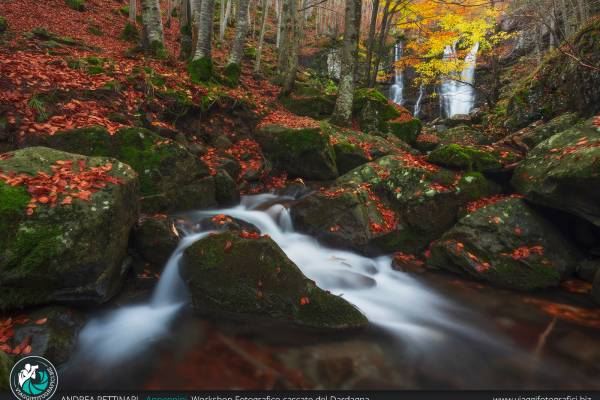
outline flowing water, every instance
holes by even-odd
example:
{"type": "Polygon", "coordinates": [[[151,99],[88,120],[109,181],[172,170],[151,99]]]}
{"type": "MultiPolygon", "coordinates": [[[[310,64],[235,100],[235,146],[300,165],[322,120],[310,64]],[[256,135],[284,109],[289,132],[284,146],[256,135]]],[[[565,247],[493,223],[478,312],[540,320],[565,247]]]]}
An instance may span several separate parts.
{"type": "MultiPolygon", "coordinates": [[[[181,217],[186,221],[186,234],[169,260],[151,297],[146,303],[119,308],[89,322],[80,333],[78,350],[65,368],[68,385],[76,387],[84,382],[87,387],[114,387],[116,380],[128,370],[146,370],[148,365],[158,365],[158,359],[149,354],[174,337],[178,337],[177,342],[196,340],[199,335],[190,325],[179,322],[183,317],[194,320],[185,306],[188,301],[187,292],[178,270],[179,262],[185,249],[211,232],[198,232],[201,219],[218,214],[225,214],[255,225],[264,234],[268,234],[308,277],[316,281],[319,286],[341,296],[361,310],[368,318],[372,327],[361,335],[363,341],[357,346],[360,356],[373,356],[371,345],[383,350],[381,357],[391,364],[402,361],[402,367],[389,367],[392,371],[399,368],[405,372],[388,380],[403,387],[493,387],[506,380],[515,388],[532,383],[525,374],[534,370],[539,379],[555,383],[555,374],[562,368],[539,369],[539,363],[499,330],[498,321],[468,309],[445,294],[440,294],[439,287],[448,289],[448,282],[426,284],[411,275],[392,270],[390,257],[368,258],[349,251],[333,249],[320,245],[314,238],[294,231],[288,208],[293,198],[263,194],[244,197],[240,205],[227,209],[192,212],[181,217]],[[415,368],[425,375],[424,382],[403,382],[415,368]],[[143,366],[134,366],[136,361],[144,360],[143,366]]],[[[326,343],[319,347],[303,347],[299,341],[291,337],[279,353],[288,355],[300,351],[302,363],[307,359],[306,352],[322,353],[348,342],[340,336],[335,344],[326,343]]],[[[127,387],[139,387],[139,377],[121,385],[127,387]]],[[[475,295],[480,303],[489,302],[479,288],[475,295]]],[[[160,372],[161,377],[184,361],[178,360],[170,367],[160,372]]],[[[268,329],[257,332],[258,338],[269,335],[268,329]]],[[[323,387],[336,388],[337,383],[323,383],[323,387]]],[[[460,288],[454,287],[453,292],[462,292],[460,288]]],[[[344,348],[339,351],[345,354],[349,350],[344,348]]],[[[170,348],[168,354],[178,352],[170,348]]],[[[326,340],[322,334],[318,340],[326,340]]]]}
{"type": "Polygon", "coordinates": [[[418,118],[420,114],[421,110],[422,102],[424,98],[425,94],[426,88],[425,84],[421,83],[419,89],[419,95],[415,104],[414,113],[413,113],[415,118],[418,118]]]}
{"type": "Polygon", "coordinates": [[[392,86],[390,88],[390,97],[393,102],[400,105],[404,105],[404,84],[403,69],[398,66],[397,64],[401,59],[403,55],[403,47],[401,41],[394,46],[394,78],[392,86]]]}
{"type": "MultiPolygon", "coordinates": [[[[440,97],[442,115],[445,117],[451,117],[457,115],[465,115],[470,113],[473,109],[475,102],[475,91],[473,85],[475,78],[475,71],[479,46],[477,42],[472,48],[465,58],[464,62],[464,66],[460,76],[455,77],[451,76],[442,82],[440,97]]],[[[443,59],[450,62],[457,59],[456,44],[445,48],[443,59]]]]}

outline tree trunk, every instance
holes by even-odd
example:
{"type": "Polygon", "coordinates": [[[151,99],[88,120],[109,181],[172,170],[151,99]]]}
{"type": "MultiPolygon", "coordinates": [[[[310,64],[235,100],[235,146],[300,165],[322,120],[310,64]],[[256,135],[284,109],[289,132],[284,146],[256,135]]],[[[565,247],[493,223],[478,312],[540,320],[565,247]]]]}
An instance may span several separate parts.
{"type": "Polygon", "coordinates": [[[164,50],[163,27],[159,0],[141,0],[142,11],[142,18],[144,30],[144,44],[146,48],[151,50],[156,55],[158,49],[164,50]]]}
{"type": "Polygon", "coordinates": [[[243,57],[243,53],[248,27],[248,20],[247,16],[248,10],[248,4],[249,0],[239,0],[236,17],[236,28],[235,35],[229,59],[228,64],[240,64],[243,57]]]}
{"type": "Polygon", "coordinates": [[[213,22],[215,6],[215,0],[202,0],[201,9],[198,21],[198,38],[193,59],[196,60],[202,58],[211,58],[211,45],[213,26],[213,22]]]}
{"type": "MultiPolygon", "coordinates": [[[[228,24],[229,18],[231,11],[232,3],[231,5],[232,0],[227,0],[224,14],[222,15],[220,27],[219,37],[219,41],[222,42],[224,41],[224,36],[226,28],[228,24]]],[[[222,2],[226,0],[221,0],[222,2]]]]}
{"type": "Polygon", "coordinates": [[[351,121],[356,67],[358,59],[358,45],[360,33],[361,7],[361,0],[346,0],[345,11],[345,17],[344,38],[342,52],[340,81],[338,94],[332,118],[332,122],[342,125],[349,125],[351,121]]]}
{"type": "Polygon", "coordinates": [[[375,38],[377,23],[377,19],[379,7],[380,0],[373,0],[373,4],[368,36],[367,41],[367,54],[365,62],[365,70],[364,79],[368,84],[371,74],[373,52],[373,48],[375,43],[375,38]]]}
{"type": "Polygon", "coordinates": [[[368,84],[369,87],[374,87],[376,82],[378,72],[385,43],[388,21],[389,16],[390,12],[390,6],[391,0],[386,0],[384,12],[381,23],[380,30],[375,49],[375,62],[373,66],[373,70],[370,78],[368,84]]]}
{"type": "Polygon", "coordinates": [[[137,10],[137,0],[130,0],[129,5],[129,21],[133,24],[135,25],[137,21],[136,22],[137,10]]]}
{"type": "Polygon", "coordinates": [[[281,20],[280,25],[281,30],[280,35],[280,39],[278,49],[278,71],[281,76],[286,73],[293,40],[293,16],[295,13],[291,10],[296,7],[296,0],[282,0],[282,9],[280,15],[281,20]]]}
{"type": "Polygon", "coordinates": [[[258,73],[260,70],[261,57],[264,38],[268,16],[269,0],[262,0],[262,15],[261,28],[259,37],[259,41],[257,51],[254,71],[258,73]]]}
{"type": "Polygon", "coordinates": [[[279,48],[281,43],[282,26],[283,12],[284,4],[286,0],[280,0],[280,3],[278,4],[277,21],[276,43],[276,47],[279,48]]]}
{"type": "Polygon", "coordinates": [[[280,52],[286,60],[284,69],[282,87],[280,94],[280,96],[286,96],[290,94],[294,88],[298,67],[298,56],[301,34],[303,23],[303,17],[302,13],[298,12],[298,0],[289,0],[288,8],[288,12],[290,19],[290,23],[289,30],[287,26],[284,39],[285,44],[281,47],[280,52]]]}

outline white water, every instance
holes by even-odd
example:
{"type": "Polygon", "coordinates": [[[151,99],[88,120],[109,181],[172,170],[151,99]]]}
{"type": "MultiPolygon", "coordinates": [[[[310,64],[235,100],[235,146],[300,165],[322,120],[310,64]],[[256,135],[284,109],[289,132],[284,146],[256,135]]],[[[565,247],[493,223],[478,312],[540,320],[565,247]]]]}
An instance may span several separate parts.
{"type": "MultiPolygon", "coordinates": [[[[475,71],[479,47],[479,43],[476,43],[465,58],[463,70],[459,77],[450,76],[442,82],[440,98],[442,115],[446,117],[451,117],[457,115],[467,115],[473,110],[475,101],[475,91],[473,86],[475,75],[475,71]]],[[[457,59],[456,43],[454,46],[447,46],[444,52],[443,60],[452,61],[457,59]]]]}
{"type": "Polygon", "coordinates": [[[403,47],[401,41],[394,46],[394,79],[393,84],[390,89],[390,97],[393,102],[400,105],[404,105],[404,88],[403,69],[397,66],[396,62],[400,61],[403,55],[403,47]]]}
{"type": "Polygon", "coordinates": [[[425,84],[422,83],[419,88],[419,95],[415,104],[414,113],[413,113],[415,118],[419,117],[421,110],[422,103],[425,93],[425,88],[426,90],[425,84]]]}
{"type": "MultiPolygon", "coordinates": [[[[443,298],[410,276],[392,269],[390,257],[367,258],[351,252],[324,247],[311,237],[295,232],[288,209],[277,201],[291,200],[270,194],[244,197],[240,206],[228,209],[195,212],[188,215],[192,223],[217,214],[225,214],[253,224],[264,234],[268,234],[310,279],[315,280],[320,287],[341,296],[359,308],[368,318],[371,323],[383,328],[410,345],[409,349],[421,353],[434,354],[433,349],[438,345],[448,348],[454,347],[447,341],[457,338],[496,347],[500,342],[455,316],[468,316],[468,312],[443,298]]],[[[187,291],[178,271],[179,262],[185,249],[195,242],[207,236],[210,232],[188,232],[169,260],[149,303],[136,306],[128,306],[110,313],[87,324],[79,336],[79,348],[86,356],[105,368],[136,356],[167,334],[171,324],[187,300],[187,291]]]]}

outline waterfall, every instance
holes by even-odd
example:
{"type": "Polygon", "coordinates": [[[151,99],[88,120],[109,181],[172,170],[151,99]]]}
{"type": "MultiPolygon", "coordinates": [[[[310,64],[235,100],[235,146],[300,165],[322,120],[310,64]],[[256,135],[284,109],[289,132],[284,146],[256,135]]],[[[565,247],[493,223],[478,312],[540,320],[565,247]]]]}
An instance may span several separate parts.
{"type": "Polygon", "coordinates": [[[403,73],[403,69],[397,66],[397,62],[402,58],[403,54],[403,47],[401,41],[394,46],[394,79],[393,84],[390,89],[390,98],[395,104],[403,105],[404,101],[403,92],[404,88],[403,73]]]}
{"type": "Polygon", "coordinates": [[[415,118],[419,117],[421,111],[422,101],[424,97],[425,93],[425,84],[421,83],[419,90],[419,95],[416,102],[414,110],[414,114],[413,112],[415,118]]]}
{"type": "MultiPolygon", "coordinates": [[[[451,76],[444,80],[441,86],[440,104],[442,115],[446,117],[469,114],[473,109],[475,101],[475,91],[472,85],[474,82],[477,57],[477,53],[479,49],[479,43],[476,43],[467,55],[464,61],[465,65],[461,74],[458,78],[451,76]]],[[[457,59],[456,43],[452,46],[447,46],[444,52],[443,59],[447,61],[452,61],[457,59]]]]}

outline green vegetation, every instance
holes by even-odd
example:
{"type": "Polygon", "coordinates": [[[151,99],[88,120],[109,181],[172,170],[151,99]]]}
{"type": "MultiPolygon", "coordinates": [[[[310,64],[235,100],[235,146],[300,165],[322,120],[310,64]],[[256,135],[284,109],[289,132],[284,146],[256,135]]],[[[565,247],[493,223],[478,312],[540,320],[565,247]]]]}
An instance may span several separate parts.
{"type": "Polygon", "coordinates": [[[68,7],[74,10],[82,12],[85,11],[85,0],[65,0],[68,7]]]}
{"type": "Polygon", "coordinates": [[[213,76],[213,63],[211,58],[204,57],[199,59],[191,61],[188,65],[187,69],[190,76],[191,81],[195,83],[205,83],[209,81],[213,76]]]}

